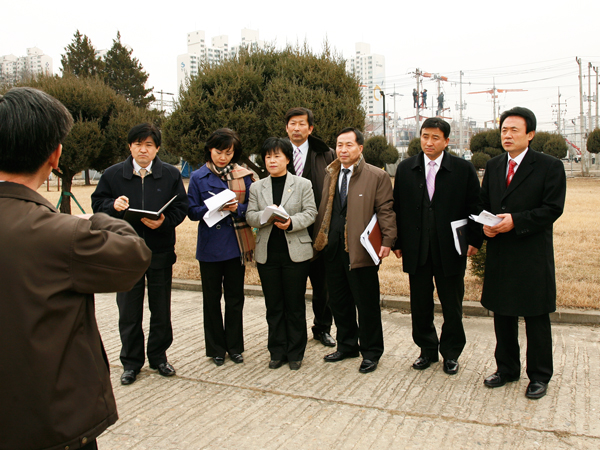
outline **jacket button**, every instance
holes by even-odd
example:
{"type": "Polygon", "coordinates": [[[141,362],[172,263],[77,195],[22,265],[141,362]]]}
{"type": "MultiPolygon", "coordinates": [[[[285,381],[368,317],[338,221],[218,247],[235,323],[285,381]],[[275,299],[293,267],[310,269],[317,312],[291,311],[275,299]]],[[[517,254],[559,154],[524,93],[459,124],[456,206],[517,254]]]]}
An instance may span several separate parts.
{"type": "Polygon", "coordinates": [[[506,206],[502,206],[501,208],[502,210],[506,210],[506,206]]]}
{"type": "Polygon", "coordinates": [[[68,446],[69,445],[65,446],[65,450],[69,450],[71,448],[68,446]]]}
{"type": "Polygon", "coordinates": [[[87,437],[83,437],[82,440],[82,444],[86,444],[88,440],[87,437]]]}
{"type": "Polygon", "coordinates": [[[221,227],[220,223],[219,225],[218,223],[215,227],[216,229],[220,229],[221,227]]]}
{"type": "Polygon", "coordinates": [[[434,209],[431,207],[430,206],[429,211],[432,211],[434,209]]]}

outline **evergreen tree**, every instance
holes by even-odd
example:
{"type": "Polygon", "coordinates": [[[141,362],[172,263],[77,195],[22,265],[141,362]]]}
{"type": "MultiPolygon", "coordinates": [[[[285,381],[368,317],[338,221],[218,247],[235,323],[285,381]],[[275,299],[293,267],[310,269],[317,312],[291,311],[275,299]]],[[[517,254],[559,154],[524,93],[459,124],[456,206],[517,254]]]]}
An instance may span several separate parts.
{"type": "Polygon", "coordinates": [[[104,66],[104,62],[96,55],[96,51],[88,37],[81,34],[78,29],[75,34],[72,43],[65,47],[65,52],[61,57],[62,70],[63,74],[72,74],[79,77],[101,76],[104,66]]]}
{"type": "Polygon", "coordinates": [[[414,137],[409,143],[407,154],[409,157],[416,156],[420,151],[421,153],[421,142],[420,137],[414,137]]]}
{"type": "Polygon", "coordinates": [[[399,156],[397,149],[393,145],[388,144],[384,136],[373,136],[365,141],[363,151],[363,155],[367,163],[371,164],[377,167],[384,168],[385,164],[393,164],[398,160],[399,156]]]}
{"type": "Polygon", "coordinates": [[[120,32],[117,32],[117,37],[113,41],[113,45],[106,55],[105,60],[104,80],[116,93],[122,95],[130,101],[136,106],[146,107],[156,98],[152,95],[147,96],[152,90],[152,88],[146,89],[145,86],[148,76],[137,58],[132,57],[133,50],[126,47],[121,43],[121,37],[120,32]]]}
{"type": "Polygon", "coordinates": [[[43,76],[21,84],[39,89],[53,96],[63,103],[73,117],[75,122],[71,132],[65,140],[59,164],[59,171],[54,173],[61,178],[63,197],[60,208],[63,213],[71,213],[70,195],[73,177],[83,170],[90,169],[102,170],[124,159],[130,153],[127,141],[127,133],[134,125],[144,122],[158,122],[158,113],[134,106],[123,97],[117,94],[101,80],[95,77],[78,77],[67,73],[62,76],[43,76]]]}
{"type": "Polygon", "coordinates": [[[587,151],[595,154],[600,153],[600,128],[597,128],[591,132],[588,137],[587,142],[587,151]]]}
{"type": "Polygon", "coordinates": [[[333,146],[338,132],[348,125],[362,130],[364,126],[364,112],[361,107],[361,97],[358,80],[345,71],[345,62],[340,57],[332,54],[326,46],[322,54],[316,56],[305,46],[276,51],[273,47],[257,50],[242,49],[238,55],[216,66],[203,65],[198,76],[190,80],[186,89],[181,92],[174,111],[164,124],[164,141],[171,152],[182,157],[193,166],[204,162],[204,142],[215,129],[226,127],[233,129],[239,134],[243,144],[245,156],[259,152],[261,144],[270,136],[286,136],[284,115],[291,107],[302,106],[311,109],[315,116],[314,134],[322,138],[328,145],[333,146]]]}

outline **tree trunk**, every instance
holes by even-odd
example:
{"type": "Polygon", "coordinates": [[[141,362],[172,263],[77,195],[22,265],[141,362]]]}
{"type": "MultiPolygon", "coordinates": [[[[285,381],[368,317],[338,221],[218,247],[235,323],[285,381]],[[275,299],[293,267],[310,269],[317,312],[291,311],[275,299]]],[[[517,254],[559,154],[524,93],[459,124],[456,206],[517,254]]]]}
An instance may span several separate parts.
{"type": "Polygon", "coordinates": [[[92,183],[90,183],[90,178],[89,169],[87,169],[84,171],[85,181],[85,185],[88,186],[92,183]]]}
{"type": "Polygon", "coordinates": [[[62,199],[59,210],[62,213],[71,214],[71,197],[68,195],[63,195],[66,193],[70,193],[71,191],[73,174],[65,171],[62,175],[62,189],[61,191],[62,199]]]}

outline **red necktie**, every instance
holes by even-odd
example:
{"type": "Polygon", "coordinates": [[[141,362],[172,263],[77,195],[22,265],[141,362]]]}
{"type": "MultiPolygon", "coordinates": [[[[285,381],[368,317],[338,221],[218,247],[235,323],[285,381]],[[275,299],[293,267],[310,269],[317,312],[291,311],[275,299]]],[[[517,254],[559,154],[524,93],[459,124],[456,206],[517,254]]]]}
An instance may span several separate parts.
{"type": "Polygon", "coordinates": [[[506,181],[506,186],[508,187],[510,184],[514,176],[515,172],[515,170],[514,169],[517,164],[514,160],[511,159],[509,162],[509,167],[507,176],[506,181]]]}

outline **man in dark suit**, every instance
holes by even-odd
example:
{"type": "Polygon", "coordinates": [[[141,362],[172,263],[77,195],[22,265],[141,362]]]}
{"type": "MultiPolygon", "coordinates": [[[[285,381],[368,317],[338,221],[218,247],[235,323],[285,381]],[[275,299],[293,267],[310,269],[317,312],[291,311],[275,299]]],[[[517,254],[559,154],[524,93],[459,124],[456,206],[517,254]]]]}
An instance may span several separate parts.
{"type": "Polygon", "coordinates": [[[483,231],[487,238],[487,253],[481,305],[494,312],[494,325],[497,343],[495,353],[497,371],[485,379],[484,385],[494,388],[519,379],[521,370],[518,337],[518,316],[524,316],[527,336],[527,374],[530,380],[526,393],[526,397],[536,399],[544,396],[553,372],[551,327],[549,313],[556,310],[556,290],[553,248],[553,223],[562,215],[566,193],[566,178],[562,162],[555,158],[529,149],[529,143],[535,134],[536,118],[531,110],[519,106],[503,113],[500,118],[501,140],[505,153],[488,161],[481,189],[481,207],[503,219],[494,227],[484,226],[483,231]]]}
{"type": "Polygon", "coordinates": [[[394,190],[394,209],[396,213],[398,236],[394,250],[395,256],[403,258],[403,270],[409,274],[413,340],[421,350],[419,358],[412,364],[414,369],[422,371],[438,360],[438,350],[444,359],[443,370],[450,375],[458,373],[458,358],[467,342],[462,322],[462,302],[464,294],[464,279],[467,257],[475,254],[482,243],[481,226],[469,219],[465,228],[467,251],[460,255],[456,248],[451,223],[468,218],[470,214],[477,214],[480,185],[474,166],[469,162],[456,157],[445,151],[449,141],[450,125],[440,118],[428,118],[423,124],[421,130],[421,144],[422,152],[401,162],[397,169],[394,190]],[[439,340],[434,325],[434,278],[444,318],[441,335],[439,340]]]}
{"type": "Polygon", "coordinates": [[[183,185],[181,174],[177,168],[160,160],[157,155],[161,144],[161,132],[154,124],[145,123],[134,126],[129,132],[128,139],[131,155],[124,161],[114,165],[105,170],[92,196],[92,207],[95,212],[103,212],[117,218],[123,218],[128,207],[158,212],[172,197],[177,196],[157,220],[143,218],[131,225],[152,251],[152,261],[150,267],[129,292],[117,292],[117,302],[119,309],[119,329],[122,343],[121,358],[124,370],[120,380],[123,385],[133,384],[144,363],[144,334],[142,324],[146,279],[148,288],[148,303],[151,314],[147,350],[148,361],[151,369],[155,369],[163,376],[175,376],[175,369],[167,360],[166,352],[172,343],[171,302],[172,267],[176,260],[175,247],[176,234],[174,229],[185,219],[188,208],[188,198],[183,185]]]}
{"type": "MultiPolygon", "coordinates": [[[[314,128],[314,117],[311,110],[301,107],[296,107],[289,110],[285,117],[287,134],[293,146],[293,159],[288,166],[288,171],[311,181],[317,209],[319,208],[327,166],[336,158],[335,150],[331,149],[322,141],[316,137],[311,135],[314,128]]],[[[312,302],[314,317],[312,330],[314,338],[318,340],[325,346],[333,347],[337,344],[330,334],[332,322],[332,313],[328,304],[328,295],[326,285],[324,258],[320,255],[310,262],[309,278],[311,282],[313,294],[312,302]]],[[[308,229],[309,235],[313,235],[313,226],[308,229]]]]}

